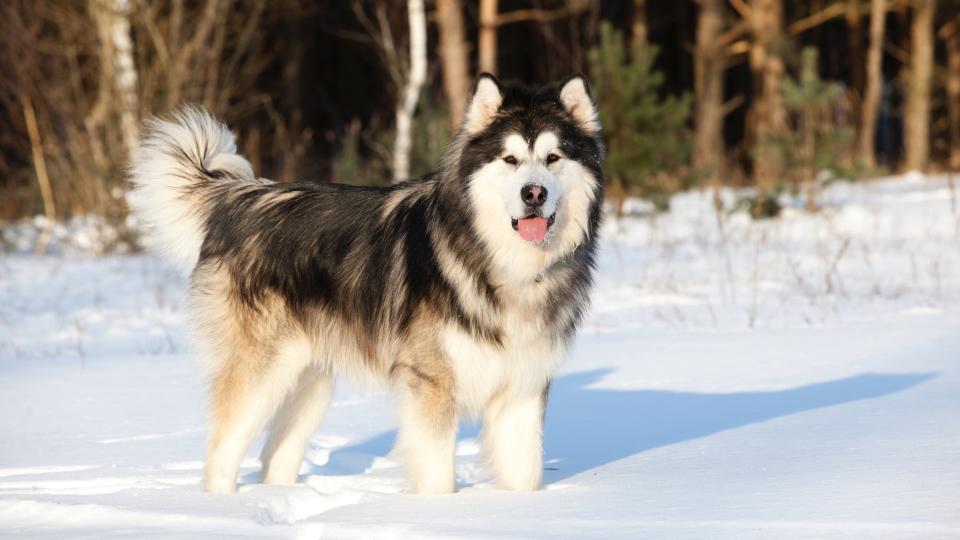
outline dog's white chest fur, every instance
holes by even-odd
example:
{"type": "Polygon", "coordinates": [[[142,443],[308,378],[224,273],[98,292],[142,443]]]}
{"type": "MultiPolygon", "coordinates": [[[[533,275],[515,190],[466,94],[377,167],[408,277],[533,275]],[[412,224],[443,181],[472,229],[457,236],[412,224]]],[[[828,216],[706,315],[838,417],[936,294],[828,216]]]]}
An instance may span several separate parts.
{"type": "Polygon", "coordinates": [[[458,326],[450,325],[445,328],[441,337],[441,343],[451,362],[456,380],[458,406],[466,415],[474,415],[480,412],[495,394],[501,391],[517,395],[538,394],[563,360],[566,347],[553,339],[545,329],[538,312],[518,307],[505,309],[501,347],[478,339],[458,326]]]}

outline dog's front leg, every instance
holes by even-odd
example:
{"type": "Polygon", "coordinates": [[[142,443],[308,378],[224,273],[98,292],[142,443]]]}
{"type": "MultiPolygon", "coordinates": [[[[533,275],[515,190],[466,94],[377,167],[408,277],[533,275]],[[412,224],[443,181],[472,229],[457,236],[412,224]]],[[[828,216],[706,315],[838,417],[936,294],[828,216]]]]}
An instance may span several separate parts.
{"type": "Polygon", "coordinates": [[[454,461],[455,457],[456,417],[452,376],[417,366],[402,369],[400,405],[400,426],[396,451],[405,464],[413,488],[415,492],[437,494],[452,493],[455,488],[454,461]]]}
{"type": "Polygon", "coordinates": [[[538,393],[528,393],[514,394],[508,390],[500,393],[492,399],[485,410],[482,437],[483,454],[485,459],[493,469],[498,487],[513,490],[538,490],[541,484],[543,467],[542,432],[548,385],[538,393]]]}

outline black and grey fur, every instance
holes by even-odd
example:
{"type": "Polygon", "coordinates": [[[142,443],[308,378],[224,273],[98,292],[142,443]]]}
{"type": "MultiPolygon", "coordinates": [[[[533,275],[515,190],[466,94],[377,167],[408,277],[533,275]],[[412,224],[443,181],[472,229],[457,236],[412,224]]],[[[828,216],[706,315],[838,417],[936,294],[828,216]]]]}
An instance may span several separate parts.
{"type": "Polygon", "coordinates": [[[578,76],[539,89],[503,83],[485,74],[476,83],[463,126],[436,171],[421,180],[379,188],[308,182],[279,183],[255,178],[249,163],[237,154],[230,131],[200,109],[184,108],[167,120],[153,120],[132,164],[133,210],[149,227],[154,242],[191,273],[190,308],[199,343],[210,367],[212,428],[204,485],[210,491],[235,491],[237,470],[249,443],[272,417],[270,435],[262,455],[265,483],[295,483],[305,445],[328,406],[334,373],[389,382],[398,394],[401,426],[396,451],[406,462],[413,489],[422,492],[451,492],[454,488],[454,445],[458,417],[483,416],[483,451],[501,486],[513,489],[537,489],[542,471],[541,430],[548,385],[587,307],[602,200],[602,147],[595,108],[584,79],[578,76]]]}

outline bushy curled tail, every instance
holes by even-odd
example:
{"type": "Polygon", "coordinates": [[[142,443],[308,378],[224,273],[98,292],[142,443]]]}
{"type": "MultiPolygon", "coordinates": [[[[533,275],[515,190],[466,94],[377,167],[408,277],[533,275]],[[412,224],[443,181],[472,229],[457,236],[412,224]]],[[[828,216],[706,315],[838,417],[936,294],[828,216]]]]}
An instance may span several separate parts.
{"type": "Polygon", "coordinates": [[[185,271],[191,271],[198,259],[206,228],[205,224],[215,198],[231,185],[252,182],[255,178],[250,163],[237,153],[234,136],[225,125],[200,108],[185,106],[166,118],[155,118],[148,121],[142,142],[132,153],[130,180],[134,187],[129,198],[131,209],[143,226],[149,243],[160,250],[185,271]]]}

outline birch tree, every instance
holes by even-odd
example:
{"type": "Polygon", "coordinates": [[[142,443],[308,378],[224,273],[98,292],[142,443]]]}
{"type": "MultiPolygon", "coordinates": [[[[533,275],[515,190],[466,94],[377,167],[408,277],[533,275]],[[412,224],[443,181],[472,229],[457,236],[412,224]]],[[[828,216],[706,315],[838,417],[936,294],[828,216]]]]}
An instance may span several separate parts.
{"type": "Polygon", "coordinates": [[[118,111],[120,118],[120,130],[124,147],[129,150],[137,146],[138,136],[138,109],[137,84],[138,76],[134,59],[130,20],[130,6],[128,0],[91,0],[91,12],[96,22],[101,42],[101,67],[111,80],[119,104],[118,111]]]}
{"type": "Polygon", "coordinates": [[[410,58],[407,79],[398,101],[396,112],[396,136],[393,155],[393,182],[399,182],[410,178],[410,154],[412,143],[411,134],[413,117],[419,98],[420,90],[426,79],[427,69],[426,46],[426,20],[423,0],[408,0],[408,17],[410,36],[410,58]]]}

